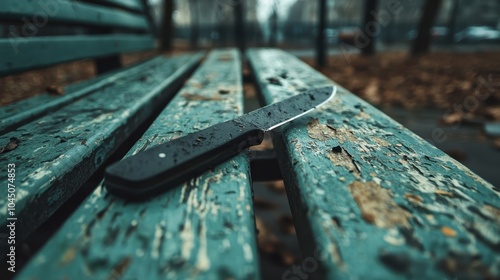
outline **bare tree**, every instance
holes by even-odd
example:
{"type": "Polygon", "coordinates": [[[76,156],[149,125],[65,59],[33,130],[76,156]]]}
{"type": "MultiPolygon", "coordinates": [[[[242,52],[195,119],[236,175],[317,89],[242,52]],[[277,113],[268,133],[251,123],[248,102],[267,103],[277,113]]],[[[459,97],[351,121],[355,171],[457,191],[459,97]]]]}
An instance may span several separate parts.
{"type": "Polygon", "coordinates": [[[164,0],[163,5],[162,21],[160,30],[160,46],[161,50],[165,51],[169,51],[173,49],[174,28],[172,14],[173,16],[174,4],[174,0],[164,0]]]}
{"type": "Polygon", "coordinates": [[[450,11],[450,14],[448,22],[448,34],[447,39],[450,44],[454,42],[454,36],[457,30],[456,31],[456,26],[459,8],[459,0],[452,0],[452,7],[450,11]]]}
{"type": "Polygon", "coordinates": [[[272,47],[276,47],[277,42],[278,30],[278,14],[277,12],[278,6],[276,1],[274,1],[273,7],[273,11],[270,17],[270,26],[269,45],[272,47]]]}
{"type": "Polygon", "coordinates": [[[326,22],[327,22],[326,0],[319,0],[318,11],[319,15],[318,20],[317,36],[316,45],[316,65],[319,67],[323,67],[326,65],[327,55],[325,35],[326,22]]]}
{"type": "Polygon", "coordinates": [[[421,17],[419,25],[417,37],[414,40],[411,52],[414,56],[426,53],[429,51],[432,38],[431,33],[431,29],[435,21],[440,7],[442,3],[442,0],[426,0],[424,8],[421,17]]]}
{"type": "Polygon", "coordinates": [[[189,2],[190,18],[191,31],[190,36],[190,47],[195,50],[198,46],[199,30],[199,26],[198,15],[199,17],[198,10],[198,1],[196,0],[190,0],[189,2]]]}
{"type": "Polygon", "coordinates": [[[371,55],[375,54],[375,42],[376,38],[375,34],[380,30],[371,30],[371,28],[378,26],[379,29],[381,25],[375,25],[376,20],[375,17],[378,4],[378,0],[365,0],[365,6],[364,17],[363,30],[367,30],[366,35],[368,39],[368,43],[365,47],[360,50],[363,55],[371,55]]]}
{"type": "Polygon", "coordinates": [[[241,53],[244,54],[245,48],[245,14],[247,14],[243,11],[245,10],[244,3],[246,1],[235,1],[235,3],[233,7],[234,11],[234,17],[235,23],[234,28],[234,32],[236,44],[238,47],[241,53]]]}

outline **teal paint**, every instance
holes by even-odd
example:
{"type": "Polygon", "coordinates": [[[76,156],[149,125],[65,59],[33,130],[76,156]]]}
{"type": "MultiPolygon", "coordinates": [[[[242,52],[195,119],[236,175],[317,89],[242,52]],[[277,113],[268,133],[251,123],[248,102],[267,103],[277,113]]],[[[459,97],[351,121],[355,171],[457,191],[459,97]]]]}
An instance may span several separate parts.
{"type": "MultiPolygon", "coordinates": [[[[131,203],[113,196],[100,184],[92,194],[18,276],[18,279],[38,279],[44,275],[50,275],[54,280],[66,277],[82,279],[108,279],[112,277],[119,279],[189,279],[197,277],[204,279],[254,279],[259,277],[254,220],[248,158],[244,155],[239,155],[172,190],[140,203],[131,203]]],[[[235,117],[243,113],[243,94],[241,76],[241,59],[236,50],[220,50],[211,52],[202,65],[158,117],[136,145],[129,151],[128,156],[148,147],[182,135],[235,117]],[[220,89],[228,90],[228,94],[220,95],[220,89]]]]}
{"type": "MultiPolygon", "coordinates": [[[[0,10],[0,17],[5,20],[16,20],[23,23],[28,22],[33,25],[27,32],[31,33],[37,31],[33,28],[43,27],[39,25],[53,24],[57,23],[64,24],[71,24],[87,26],[97,26],[111,28],[119,28],[146,32],[148,29],[148,25],[144,16],[139,14],[130,13],[122,9],[112,8],[84,2],[60,0],[56,1],[32,0],[17,0],[15,1],[1,1],[0,10]],[[21,21],[24,17],[26,21],[21,21]]],[[[141,4],[136,1],[124,1],[122,7],[130,7],[134,9],[140,9],[141,4]]],[[[19,34],[20,40],[33,35],[19,34]]],[[[108,0],[104,2],[114,3],[123,1],[108,0]]]]}
{"type": "MultiPolygon", "coordinates": [[[[451,158],[356,96],[339,86],[337,97],[314,112],[287,125],[274,134],[274,144],[283,174],[298,236],[305,259],[311,257],[319,266],[318,270],[307,275],[328,279],[451,279],[499,277],[500,254],[499,194],[491,185],[451,158]],[[368,197],[360,204],[353,198],[354,187],[364,190],[377,187],[373,197],[368,197]],[[365,210],[363,214],[360,207],[368,208],[376,204],[383,208],[376,211],[365,210]],[[324,254],[324,260],[320,259],[317,253],[324,254]],[[391,195],[381,199],[390,190],[391,195]]],[[[310,87],[336,84],[296,58],[282,51],[270,49],[255,49],[248,52],[248,58],[263,99],[267,103],[276,102],[310,87]]]]}
{"type": "MultiPolygon", "coordinates": [[[[127,70],[130,75],[117,75],[113,81],[90,94],[12,131],[0,136],[0,145],[6,145],[12,137],[21,140],[16,149],[0,155],[0,174],[7,174],[7,163],[16,163],[16,216],[18,220],[16,224],[16,237],[19,243],[60,207],[100,166],[151,113],[172,96],[201,58],[201,53],[170,58],[161,57],[159,61],[137,65],[136,71],[127,70]]],[[[7,214],[7,200],[0,200],[0,218],[5,229],[7,214]]],[[[0,188],[0,194],[7,198],[7,188],[0,188]]],[[[0,249],[4,252],[7,244],[2,242],[0,249]]]]}
{"type": "Polygon", "coordinates": [[[141,12],[143,11],[143,7],[141,1],[142,0],[103,0],[101,1],[111,5],[115,5],[121,7],[139,12],[141,12]]]}
{"type": "Polygon", "coordinates": [[[26,40],[13,42],[11,39],[7,38],[0,39],[0,67],[0,76],[11,74],[18,72],[40,68],[60,63],[72,61],[91,57],[94,58],[136,51],[149,50],[154,49],[154,38],[150,35],[116,35],[84,35],[64,36],[42,37],[33,37],[26,40]],[[77,52],[67,50],[78,50],[77,52]]]}

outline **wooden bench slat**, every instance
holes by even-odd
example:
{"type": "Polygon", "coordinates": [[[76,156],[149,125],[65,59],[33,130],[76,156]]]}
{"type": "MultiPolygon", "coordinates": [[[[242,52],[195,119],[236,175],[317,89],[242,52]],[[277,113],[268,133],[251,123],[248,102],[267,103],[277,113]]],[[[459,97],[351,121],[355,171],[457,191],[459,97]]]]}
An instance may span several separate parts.
{"type": "MultiPolygon", "coordinates": [[[[149,27],[146,20],[143,16],[127,12],[122,10],[89,3],[61,0],[48,1],[44,0],[18,0],[14,1],[6,0],[0,1],[0,18],[3,20],[13,20],[22,21],[24,25],[23,29],[26,34],[19,34],[24,37],[32,36],[36,29],[47,24],[61,23],[62,24],[73,24],[114,28],[124,28],[139,31],[147,31],[149,27]],[[31,25],[26,24],[28,21],[31,25]]],[[[126,3],[122,3],[126,6],[133,6],[135,10],[137,5],[133,5],[131,0],[126,3]]],[[[109,2],[118,2],[116,1],[106,1],[109,2]]]]}
{"type": "MultiPolygon", "coordinates": [[[[498,190],[465,167],[348,91],[340,87],[337,96],[325,106],[285,127],[274,135],[274,144],[283,174],[298,236],[304,254],[303,273],[326,279],[397,279],[405,277],[419,279],[443,279],[451,277],[474,279],[499,277],[500,256],[498,252],[500,245],[500,200],[498,190]],[[318,271],[313,270],[314,264],[319,266],[318,271]]],[[[335,83],[296,58],[282,51],[253,49],[247,55],[265,102],[272,103],[310,87],[319,87],[335,83]]],[[[291,271],[285,277],[299,277],[291,271]]]]}
{"type": "Polygon", "coordinates": [[[118,80],[126,78],[129,75],[135,75],[143,70],[144,67],[148,67],[165,62],[160,56],[143,62],[139,68],[137,64],[126,68],[99,75],[93,79],[84,81],[80,83],[70,85],[64,88],[64,96],[59,96],[52,94],[45,93],[4,106],[0,107],[0,135],[27,123],[32,120],[41,116],[59,109],[102,88],[114,83],[118,80]]]}
{"type": "MultiPolygon", "coordinates": [[[[16,224],[16,236],[20,241],[27,236],[61,206],[101,165],[152,112],[167,101],[181,85],[184,79],[197,64],[201,58],[201,54],[195,54],[163,59],[162,64],[152,65],[140,65],[138,71],[133,75],[128,75],[101,89],[57,111],[22,126],[16,130],[0,136],[0,145],[4,146],[13,138],[19,139],[19,144],[15,149],[1,154],[0,161],[0,172],[7,175],[7,164],[11,163],[16,164],[16,216],[18,220],[16,224]]],[[[5,227],[7,214],[7,200],[0,200],[0,212],[1,225],[5,227]]],[[[1,188],[0,194],[7,196],[7,188],[1,188]]],[[[2,242],[0,249],[5,250],[7,244],[2,242]]]]}
{"type": "MultiPolygon", "coordinates": [[[[22,279],[37,279],[42,275],[49,275],[56,279],[63,277],[83,279],[177,279],[190,279],[198,277],[204,279],[253,279],[259,277],[248,157],[243,154],[235,157],[196,178],[154,198],[138,203],[125,201],[108,193],[101,184],[18,276],[22,279]]],[[[229,119],[241,114],[243,110],[243,100],[240,56],[236,50],[212,51],[201,66],[127,155],[131,155],[146,148],[229,119]]]]}
{"type": "Polygon", "coordinates": [[[100,0],[103,2],[120,7],[140,12],[143,11],[143,7],[141,3],[141,0],[100,0]]]}
{"type": "Polygon", "coordinates": [[[137,51],[152,49],[154,45],[154,38],[150,35],[96,35],[92,36],[80,35],[75,36],[35,37],[25,41],[21,38],[14,43],[8,38],[0,39],[0,67],[0,76],[11,74],[17,72],[49,66],[54,64],[92,57],[101,57],[116,54],[137,51]],[[77,49],[78,52],[68,51],[77,49]]]}

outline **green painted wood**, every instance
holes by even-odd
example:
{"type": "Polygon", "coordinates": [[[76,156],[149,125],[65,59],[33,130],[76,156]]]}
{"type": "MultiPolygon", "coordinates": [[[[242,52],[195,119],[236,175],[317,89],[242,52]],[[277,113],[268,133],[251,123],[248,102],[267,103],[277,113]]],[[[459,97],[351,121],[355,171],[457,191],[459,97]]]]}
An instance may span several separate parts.
{"type": "MultiPolygon", "coordinates": [[[[114,82],[73,103],[8,133],[0,136],[0,146],[5,146],[13,138],[17,138],[19,142],[16,149],[0,154],[0,174],[7,174],[7,166],[11,163],[16,164],[16,202],[15,213],[17,218],[16,227],[16,240],[18,244],[52,214],[69,198],[140,125],[147,118],[169,100],[200,60],[201,54],[168,58],[162,57],[162,63],[154,65],[140,65],[140,70],[114,82]]],[[[0,203],[0,218],[1,228],[6,229],[8,200],[2,199],[0,203]]],[[[0,188],[0,195],[7,197],[7,188],[0,188]]],[[[1,242],[0,251],[5,252],[7,242],[1,242]]]]}
{"type": "Polygon", "coordinates": [[[160,57],[156,57],[139,64],[144,64],[139,67],[138,64],[122,69],[101,75],[93,79],[70,85],[64,88],[64,95],[61,96],[52,94],[45,93],[4,106],[0,107],[0,135],[13,130],[20,126],[25,124],[41,116],[55,111],[75,101],[103,88],[111,85],[122,79],[127,79],[128,76],[135,75],[143,70],[144,67],[152,67],[165,61],[160,57]]]}
{"type": "Polygon", "coordinates": [[[2,76],[25,70],[29,70],[80,59],[100,57],[129,52],[145,50],[154,48],[154,40],[152,36],[148,35],[78,35],[76,36],[36,37],[24,40],[14,42],[9,38],[0,39],[0,67],[0,76],[2,76]]]}
{"type": "MultiPolygon", "coordinates": [[[[274,144],[285,180],[288,196],[305,262],[295,270],[291,267],[282,279],[305,279],[312,276],[324,279],[491,279],[500,277],[500,206],[499,189],[486,182],[465,167],[345,89],[340,88],[336,98],[316,111],[293,122],[274,134],[274,144]]],[[[248,58],[265,103],[275,102],[308,88],[335,84],[333,82],[293,56],[278,50],[254,49],[249,52],[248,58]]]]}
{"type": "MultiPolygon", "coordinates": [[[[123,28],[138,31],[147,31],[149,28],[146,20],[144,16],[131,13],[122,10],[89,3],[63,0],[54,0],[50,1],[42,0],[18,0],[14,1],[6,0],[0,0],[0,18],[3,20],[14,20],[23,22],[24,28],[20,31],[26,33],[18,35],[24,37],[32,37],[37,28],[43,27],[48,24],[72,24],[90,26],[95,26],[113,28],[123,28]]],[[[127,6],[132,5],[137,9],[135,2],[131,0],[122,3],[127,6]]],[[[109,2],[118,2],[116,1],[106,1],[109,2]]]]}
{"type": "Polygon", "coordinates": [[[111,5],[128,9],[140,12],[143,11],[143,7],[141,1],[142,0],[100,0],[103,2],[111,5]]]}
{"type": "MultiPolygon", "coordinates": [[[[244,155],[239,155],[176,188],[146,201],[130,203],[112,195],[100,184],[94,192],[63,226],[59,232],[48,242],[19,275],[17,279],[42,279],[44,275],[51,275],[52,279],[170,279],[258,279],[258,267],[248,157],[244,155]]],[[[243,104],[240,55],[234,50],[212,51],[203,64],[158,117],[136,145],[130,151],[127,156],[154,145],[235,117],[243,112],[243,104]]]]}

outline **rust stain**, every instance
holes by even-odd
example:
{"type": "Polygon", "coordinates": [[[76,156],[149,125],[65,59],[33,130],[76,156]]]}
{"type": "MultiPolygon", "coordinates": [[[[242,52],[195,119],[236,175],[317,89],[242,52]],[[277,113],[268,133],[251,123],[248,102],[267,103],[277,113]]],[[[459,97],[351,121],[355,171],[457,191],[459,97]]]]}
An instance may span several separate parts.
{"type": "Polygon", "coordinates": [[[442,227],[441,228],[441,232],[446,236],[451,237],[455,237],[457,235],[456,231],[451,228],[444,226],[442,227]]]}
{"type": "Polygon", "coordinates": [[[354,161],[349,153],[347,153],[343,148],[339,151],[329,150],[326,155],[334,165],[346,167],[349,171],[351,173],[358,178],[360,178],[360,172],[359,168],[354,161]]]}
{"type": "Polygon", "coordinates": [[[66,265],[72,261],[75,257],[76,253],[75,249],[72,247],[70,247],[63,255],[61,258],[60,263],[60,265],[66,265]]]}
{"type": "Polygon", "coordinates": [[[454,194],[447,191],[441,190],[435,190],[435,194],[442,196],[445,196],[453,198],[455,197],[454,194]]]}
{"type": "Polygon", "coordinates": [[[189,101],[219,101],[224,99],[219,97],[213,96],[206,96],[194,94],[186,93],[185,93],[181,95],[183,96],[182,97],[189,101]]]}
{"type": "Polygon", "coordinates": [[[368,222],[382,228],[389,228],[395,226],[403,226],[409,228],[410,226],[408,219],[412,216],[411,213],[400,207],[393,201],[391,191],[382,187],[374,182],[365,182],[355,181],[349,185],[349,189],[362,213],[362,217],[368,222]]]}

